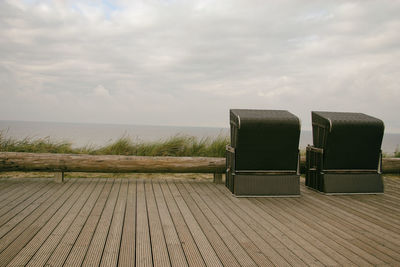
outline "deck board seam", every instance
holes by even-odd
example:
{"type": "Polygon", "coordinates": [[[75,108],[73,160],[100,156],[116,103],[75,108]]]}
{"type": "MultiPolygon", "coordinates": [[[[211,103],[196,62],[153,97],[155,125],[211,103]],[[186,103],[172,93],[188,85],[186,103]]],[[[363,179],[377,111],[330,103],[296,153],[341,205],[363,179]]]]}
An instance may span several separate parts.
{"type": "MultiPolygon", "coordinates": [[[[4,224],[8,223],[9,221],[13,219],[25,210],[33,205],[46,194],[49,194],[48,198],[49,198],[53,195],[47,192],[49,191],[45,191],[46,186],[44,186],[38,191],[34,193],[36,194],[30,195],[26,198],[24,200],[22,203],[26,202],[28,199],[33,198],[33,199],[34,200],[30,202],[24,207],[22,207],[22,209],[14,214],[4,222],[0,223],[0,227],[4,227],[4,224]],[[43,189],[43,193],[42,193],[38,196],[34,198],[33,197],[39,192],[42,191],[43,189]]],[[[30,215],[35,210],[39,207],[39,204],[36,208],[26,215],[21,220],[30,215]]],[[[54,185],[50,185],[50,189],[54,187],[56,187],[56,185],[52,184],[54,185]]],[[[0,234],[1,235],[0,238],[1,238],[6,234],[0,234]]],[[[5,214],[0,217],[6,216],[6,214],[5,214]]],[[[42,201],[44,202],[47,198],[46,199],[42,201]]],[[[15,211],[14,209],[13,214],[15,211]]],[[[15,226],[17,225],[16,223],[15,226]]]]}
{"type": "MultiPolygon", "coordinates": [[[[229,233],[229,235],[234,241],[238,247],[238,249],[245,253],[251,262],[246,264],[249,265],[256,264],[249,253],[248,253],[239,241],[227,228],[223,223],[221,220],[215,213],[201,197],[194,189],[192,186],[192,182],[188,183],[184,183],[187,191],[190,192],[187,188],[190,187],[193,194],[197,195],[196,199],[198,200],[194,200],[196,204],[200,201],[203,203],[204,207],[208,210],[210,214],[207,216],[203,211],[203,209],[201,209],[204,215],[209,221],[211,225],[219,235],[228,248],[232,244],[229,244],[228,240],[224,240],[224,238],[210,221],[210,215],[214,217],[219,224],[229,233]]],[[[231,249],[230,249],[232,253],[238,262],[240,263],[240,260],[239,255],[235,255],[236,253],[231,249]]]]}
{"type": "Polygon", "coordinates": [[[107,233],[105,239],[104,245],[100,257],[99,265],[101,266],[103,261],[104,254],[111,229],[112,223],[115,217],[115,209],[117,205],[119,197],[120,197],[121,190],[122,184],[122,180],[120,180],[120,182],[117,195],[115,199],[116,199],[111,212],[110,222],[108,227],[107,228],[107,233]]]}
{"type": "MultiPolygon", "coordinates": [[[[183,188],[180,190],[181,192],[182,197],[183,196],[182,192],[184,189],[186,196],[187,194],[187,199],[191,199],[191,201],[197,208],[207,222],[208,224],[213,230],[224,245],[226,248],[234,258],[236,262],[236,263],[240,265],[240,261],[235,254],[229,247],[229,243],[228,245],[225,239],[224,241],[223,235],[222,237],[219,232],[214,226],[208,217],[201,208],[198,203],[187,189],[184,184],[185,183],[180,182],[179,185],[183,188]]],[[[217,254],[218,257],[218,254],[215,247],[212,245],[217,254]]],[[[203,228],[201,224],[199,222],[200,227],[203,228]]],[[[223,263],[223,259],[220,259],[222,263],[223,263]]],[[[211,240],[208,241],[212,244],[211,240]]],[[[206,234],[207,238],[209,237],[206,234]]],[[[203,231],[204,233],[204,228],[203,231]]],[[[179,190],[179,186],[178,189],[179,190]]]]}
{"type": "MultiPolygon", "coordinates": [[[[55,195],[61,191],[64,191],[60,194],[63,195],[70,188],[71,184],[66,188],[62,188],[61,186],[54,192],[50,192],[48,196],[46,196],[44,200],[37,205],[34,209],[25,216],[16,224],[7,231],[7,233],[3,234],[0,239],[0,242],[4,240],[10,233],[14,233],[11,231],[17,231],[14,229],[20,229],[17,227],[21,227],[22,223],[23,225],[27,219],[28,218],[33,214],[35,214],[37,210],[40,210],[41,204],[45,202],[46,200],[50,199],[55,195]]],[[[1,253],[19,236],[24,232],[22,231],[18,234],[17,232],[17,236],[11,240],[10,241],[6,247],[2,248],[0,246],[0,253],[1,253]]],[[[38,219],[40,215],[44,213],[52,204],[51,204],[44,210],[43,210],[35,220],[30,222],[27,227],[28,227],[38,219]]]]}
{"type": "Polygon", "coordinates": [[[344,211],[340,209],[332,203],[329,198],[324,198],[324,200],[320,200],[321,196],[314,192],[314,194],[308,196],[310,197],[304,201],[313,201],[322,205],[326,207],[326,206],[331,208],[336,211],[335,214],[341,217],[346,221],[352,221],[354,222],[349,224],[353,224],[356,228],[363,229],[362,231],[370,232],[371,231],[376,233],[376,239],[384,240],[386,245],[391,244],[394,246],[399,246],[395,242],[399,243],[400,239],[393,242],[393,233],[388,232],[388,230],[384,229],[386,233],[382,233],[375,225],[370,222],[355,215],[347,211],[344,211]]]}
{"type": "MultiPolygon", "coordinates": [[[[85,221],[85,223],[79,230],[79,232],[76,237],[74,241],[74,243],[70,248],[68,252],[68,253],[63,261],[62,266],[63,266],[67,263],[70,258],[70,256],[80,239],[79,238],[83,236],[81,235],[86,228],[85,229],[86,224],[93,214],[93,212],[97,206],[99,202],[98,203],[99,198],[103,196],[103,192],[105,194],[104,198],[105,198],[104,202],[101,207],[100,205],[101,210],[100,215],[99,213],[97,220],[96,218],[95,225],[93,230],[94,231],[90,233],[90,240],[88,240],[88,245],[85,249],[85,253],[82,256],[80,265],[82,264],[86,256],[86,254],[88,250],[93,237],[101,216],[104,210],[108,198],[115,180],[110,181],[110,179],[107,179],[96,201],[91,210],[88,214],[88,216],[85,221]],[[110,183],[109,190],[107,187],[110,183]],[[106,190],[108,191],[103,191],[106,190]]],[[[50,259],[51,260],[54,254],[49,257],[49,258],[46,262],[47,265],[50,259]]]]}
{"type": "Polygon", "coordinates": [[[162,234],[164,240],[167,253],[169,262],[169,266],[172,266],[170,251],[169,252],[168,246],[166,242],[166,236],[164,231],[164,227],[162,226],[161,217],[158,205],[156,200],[156,196],[153,185],[153,181],[150,181],[151,190],[154,197],[154,203],[156,210],[156,214],[157,214],[160,225],[161,230],[162,234]]]}
{"type": "MultiPolygon", "coordinates": [[[[12,250],[8,253],[15,253],[15,249],[9,249],[13,246],[18,246],[21,236],[28,235],[28,243],[36,234],[36,233],[40,231],[43,225],[38,225],[36,232],[32,228],[33,233],[26,230],[30,229],[43,219],[42,216],[50,211],[50,220],[54,216],[63,205],[64,202],[59,201],[66,197],[65,201],[68,201],[74,194],[78,189],[79,191],[79,187],[74,181],[74,184],[68,187],[68,189],[63,192],[57,199],[46,207],[44,209],[36,218],[30,222],[28,226],[15,237],[12,242],[9,243],[8,246],[3,249],[0,254],[1,255],[5,253],[9,250],[12,250]],[[56,209],[53,213],[52,209],[56,209]]],[[[7,263],[13,259],[3,257],[3,263],[7,261],[7,263]]],[[[25,244],[19,249],[22,249],[26,244],[25,244]]],[[[41,205],[37,208],[44,207],[41,205]]]]}
{"type": "Polygon", "coordinates": [[[87,263],[88,260],[92,261],[95,260],[97,264],[94,265],[99,266],[101,263],[102,258],[107,239],[109,232],[111,223],[114,213],[115,206],[117,201],[121,185],[121,179],[117,179],[117,189],[114,189],[115,181],[110,192],[114,194],[107,199],[105,206],[106,209],[110,207],[107,205],[111,205],[111,212],[103,213],[101,217],[99,218],[99,222],[102,222],[102,220],[105,220],[106,225],[98,224],[93,235],[91,242],[89,246],[82,265],[92,265],[94,262],[87,263]],[[91,257],[94,254],[88,255],[91,249],[95,252],[97,257],[91,257]],[[107,230],[105,236],[101,235],[100,234],[103,229],[107,230]],[[100,240],[95,240],[96,237],[100,240]],[[112,197],[112,199],[109,198],[112,197]]]}
{"type": "Polygon", "coordinates": [[[233,225],[229,229],[233,227],[236,231],[235,232],[235,237],[239,243],[243,246],[243,241],[238,240],[238,234],[246,239],[246,244],[252,246],[252,251],[248,252],[253,260],[257,263],[262,266],[266,265],[271,266],[275,266],[270,260],[267,255],[261,252],[262,250],[262,246],[245,232],[245,229],[241,228],[235,220],[233,220],[231,215],[229,215],[225,209],[220,205],[215,201],[214,197],[211,197],[208,193],[204,192],[202,188],[200,183],[195,185],[194,189],[195,188],[201,193],[200,196],[206,203],[210,202],[214,205],[207,204],[210,209],[212,209],[215,215],[222,220],[221,216],[223,217],[233,225]],[[213,204],[217,203],[216,205],[213,204]]]}
{"type": "MultiPolygon", "coordinates": [[[[95,193],[98,189],[99,185],[102,183],[98,180],[93,188],[92,192],[85,203],[77,213],[75,217],[71,219],[71,222],[67,225],[66,229],[61,232],[62,235],[60,235],[57,242],[57,238],[54,242],[54,246],[49,248],[51,249],[48,253],[40,255],[39,256],[39,251],[43,250],[48,247],[48,243],[53,241],[51,240],[53,239],[47,238],[47,239],[40,248],[27,263],[28,266],[36,265],[37,266],[42,264],[43,266],[47,261],[50,257],[51,257],[53,253],[57,248],[57,247],[64,238],[79,217],[77,216],[81,215],[82,210],[86,207],[87,203],[91,198],[94,192],[95,193]],[[40,260],[45,260],[41,264],[37,263],[40,260]],[[32,260],[34,262],[36,261],[36,264],[32,264],[32,260]]],[[[55,231],[59,230],[60,225],[53,231],[55,231]]],[[[97,197],[96,200],[97,202],[97,197]]]]}
{"type": "MultiPolygon", "coordinates": [[[[62,205],[52,216],[46,223],[42,225],[41,229],[33,236],[19,252],[20,253],[16,254],[13,260],[14,261],[16,256],[17,258],[18,254],[20,254],[24,253],[24,249],[28,247],[28,246],[35,238],[39,238],[39,235],[42,230],[50,224],[55,217],[54,216],[66,205],[66,210],[59,219],[58,222],[55,222],[56,224],[41,243],[41,245],[45,243],[48,238],[50,237],[53,232],[64,219],[75,205],[80,201],[80,197],[79,195],[74,199],[73,200],[73,196],[80,192],[78,191],[80,188],[82,192],[84,192],[89,188],[90,190],[90,186],[93,181],[93,179],[91,182],[86,185],[81,189],[79,186],[78,188],[62,205]],[[73,201],[70,204],[69,201],[73,201]]],[[[31,256],[27,259],[24,265],[33,257],[40,248],[40,246],[35,249],[31,256]]],[[[11,264],[12,262],[8,263],[11,264]]]]}
{"type": "MultiPolygon", "coordinates": [[[[371,242],[374,243],[374,242],[376,243],[377,241],[371,239],[367,236],[362,235],[362,233],[354,232],[354,231],[350,234],[354,237],[353,238],[359,239],[358,240],[368,246],[371,242]],[[363,238],[363,240],[360,240],[358,236],[362,236],[363,238]],[[367,240],[364,240],[365,238],[367,240]],[[354,236],[355,235],[357,236],[354,236]]],[[[326,214],[326,213],[324,210],[315,210],[315,209],[311,203],[307,203],[304,205],[306,205],[311,209],[316,211],[314,212],[326,214]]],[[[357,227],[359,226],[355,224],[347,221],[345,218],[341,218],[341,222],[342,224],[344,223],[354,226],[352,227],[357,227]]],[[[329,218],[333,215],[329,214],[327,214],[325,216],[325,218],[329,218]]],[[[333,217],[332,219],[328,219],[331,221],[331,224],[335,222],[333,217]]],[[[316,214],[316,216],[321,216],[317,214],[316,214]]],[[[366,254],[367,252],[363,250],[366,254]]],[[[359,247],[356,248],[360,249],[359,247]]],[[[389,249],[391,248],[386,248],[389,249]]],[[[362,231],[361,229],[360,231],[362,231]]],[[[354,253],[356,253],[355,251],[354,253]]]]}
{"type": "MultiPolygon", "coordinates": [[[[200,257],[202,265],[206,266],[206,263],[201,253],[193,235],[188,226],[181,211],[178,206],[174,197],[168,185],[168,181],[164,181],[162,184],[162,190],[165,196],[166,192],[167,193],[171,201],[172,202],[166,201],[169,210],[171,214],[171,208],[174,207],[176,211],[182,220],[182,225],[184,228],[179,230],[177,229],[178,236],[182,245],[183,239],[186,232],[190,238],[190,242],[191,240],[196,250],[192,253],[198,254],[200,257]],[[185,233],[184,232],[181,231],[185,231],[185,233]]],[[[189,255],[186,255],[190,251],[186,251],[183,247],[187,261],[190,266],[190,264],[189,255]]],[[[178,219],[173,216],[172,215],[173,222],[177,227],[177,223],[174,221],[178,219]]]]}
{"type": "Polygon", "coordinates": [[[98,226],[104,211],[107,205],[107,203],[109,199],[111,193],[115,183],[115,179],[114,179],[111,186],[110,185],[110,189],[107,195],[107,197],[102,208],[101,214],[99,216],[96,222],[96,225],[91,235],[90,242],[89,242],[84,255],[82,258],[81,265],[82,266],[85,261],[86,257],[91,245],[96,232],[98,226]]]}
{"type": "MultiPolygon", "coordinates": [[[[204,190],[211,192],[217,203],[222,207],[222,202],[226,205],[226,210],[230,210],[232,214],[231,219],[233,220],[232,216],[236,217],[240,219],[243,225],[245,225],[250,233],[257,234],[256,236],[260,245],[262,244],[267,245],[270,249],[268,252],[273,254],[268,255],[263,252],[265,256],[266,256],[272,261],[274,265],[293,265],[282,254],[268,239],[264,234],[269,234],[272,238],[288,251],[289,255],[298,259],[304,263],[304,259],[298,256],[290,249],[278,238],[271,233],[271,232],[260,225],[254,218],[250,219],[251,216],[248,214],[244,216],[239,214],[239,210],[244,210],[234,202],[234,200],[241,201],[246,199],[240,199],[234,198],[230,195],[220,194],[214,190],[208,184],[201,187],[204,190]],[[258,232],[257,228],[262,229],[263,233],[262,235],[258,232]],[[228,205],[228,203],[231,204],[233,205],[228,205]]],[[[312,256],[310,260],[314,265],[318,265],[318,261],[313,256],[309,255],[309,257],[312,256]]],[[[305,251],[307,255],[310,252],[305,251]]]]}
{"type": "MultiPolygon", "coordinates": [[[[347,264],[346,262],[338,263],[346,265],[350,264],[348,262],[352,262],[352,258],[343,254],[336,250],[335,251],[334,245],[341,247],[345,250],[347,248],[334,240],[328,239],[326,240],[330,242],[326,243],[325,242],[327,241],[319,241],[323,244],[322,245],[327,247],[329,251],[330,250],[333,250],[334,252],[348,261],[347,264]]],[[[291,210],[293,208],[288,206],[288,203],[283,204],[286,206],[285,210],[289,210],[286,212],[290,213],[292,217],[299,221],[296,225],[300,230],[302,226],[302,224],[307,225],[311,225],[309,224],[313,222],[306,222],[297,216],[292,214],[296,214],[298,213],[294,210],[295,211],[291,210]]],[[[318,239],[318,235],[314,234],[314,231],[312,231],[307,233],[317,240],[320,240],[318,239]]],[[[328,230],[321,230],[326,233],[330,233],[335,236],[339,236],[338,235],[328,230]]],[[[260,200],[256,200],[260,202],[259,205],[264,205],[265,207],[265,203],[262,203],[260,200]]],[[[291,202],[296,202],[296,200],[287,200],[291,202]]],[[[288,213],[285,217],[288,219],[289,214],[288,213]]],[[[340,237],[343,241],[345,241],[344,237],[340,237]]],[[[271,203],[276,206],[277,206],[276,203],[271,203]]],[[[357,264],[358,263],[354,261],[353,264],[357,264]]],[[[331,254],[327,251],[330,255],[334,255],[332,254],[331,254]]],[[[318,231],[319,235],[323,235],[319,233],[318,231]]],[[[363,263],[359,263],[358,264],[362,264],[363,263]]],[[[352,256],[354,257],[355,254],[352,256]]],[[[323,228],[322,225],[321,228],[323,228]]],[[[324,236],[321,237],[324,238],[324,236]]],[[[334,258],[337,259],[337,257],[334,258]]]]}
{"type": "MultiPolygon", "coordinates": [[[[189,265],[188,261],[187,256],[182,245],[182,243],[179,237],[178,229],[177,229],[176,225],[173,220],[172,215],[170,211],[170,209],[167,204],[166,198],[164,192],[161,187],[160,183],[157,183],[159,187],[159,190],[161,194],[162,202],[165,206],[167,214],[168,215],[173,227],[175,233],[175,237],[179,242],[179,246],[183,255],[185,259],[186,265],[187,266],[189,265]]],[[[158,201],[156,205],[160,205],[158,201]]],[[[153,189],[154,191],[154,186],[153,189]]]]}
{"type": "Polygon", "coordinates": [[[181,195],[177,196],[173,193],[171,187],[175,186],[174,182],[168,182],[168,186],[174,199],[178,206],[182,214],[184,220],[191,233],[200,252],[206,265],[214,266],[214,264],[223,266],[217,254],[214,249],[211,245],[206,235],[203,231],[195,217],[192,212],[188,207],[185,201],[181,195]],[[209,262],[209,256],[205,259],[206,249],[211,253],[210,257],[212,256],[214,259],[214,263],[209,262]],[[198,232],[199,236],[196,238],[193,234],[193,230],[199,230],[198,232]],[[182,199],[181,205],[178,204],[177,197],[181,197],[182,199]],[[205,247],[201,246],[200,242],[205,241],[209,242],[202,244],[207,246],[205,247]],[[187,212],[187,216],[184,216],[182,209],[185,209],[187,212]],[[193,224],[188,223],[188,219],[194,219],[193,224]]]}
{"type": "Polygon", "coordinates": [[[13,208],[17,206],[33,195],[38,192],[46,186],[48,184],[36,183],[38,185],[34,186],[33,191],[31,190],[25,189],[27,190],[21,190],[20,195],[19,194],[15,194],[15,198],[14,198],[11,200],[7,202],[4,202],[4,204],[1,208],[0,206],[0,217],[4,216],[5,212],[6,213],[13,208]],[[29,192],[29,194],[28,194],[25,192],[29,192]]]}

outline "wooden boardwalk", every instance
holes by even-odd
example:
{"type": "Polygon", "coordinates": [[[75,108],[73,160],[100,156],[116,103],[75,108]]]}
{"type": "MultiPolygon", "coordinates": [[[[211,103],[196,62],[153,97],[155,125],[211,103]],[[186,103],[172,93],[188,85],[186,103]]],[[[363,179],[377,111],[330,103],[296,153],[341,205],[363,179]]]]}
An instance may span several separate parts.
{"type": "Polygon", "coordinates": [[[0,266],[300,266],[313,265],[346,266],[350,265],[363,266],[400,266],[400,178],[385,178],[385,195],[326,196],[305,188],[303,179],[301,187],[302,196],[297,198],[234,198],[224,186],[206,182],[171,180],[102,179],[69,179],[65,184],[57,184],[49,179],[0,179],[0,266]]]}

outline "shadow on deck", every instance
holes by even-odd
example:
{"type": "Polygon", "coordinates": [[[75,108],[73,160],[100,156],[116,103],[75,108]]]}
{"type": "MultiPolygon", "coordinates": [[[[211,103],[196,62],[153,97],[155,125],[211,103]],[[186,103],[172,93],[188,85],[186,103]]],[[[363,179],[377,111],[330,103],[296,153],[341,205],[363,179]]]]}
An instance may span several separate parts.
{"type": "Polygon", "coordinates": [[[0,266],[87,266],[156,266],[255,266],[356,265],[360,266],[377,265],[400,265],[400,179],[395,177],[385,177],[385,195],[326,196],[305,188],[302,179],[300,198],[234,198],[224,186],[206,182],[175,180],[95,179],[69,179],[65,184],[56,184],[50,179],[0,179],[0,266]]]}

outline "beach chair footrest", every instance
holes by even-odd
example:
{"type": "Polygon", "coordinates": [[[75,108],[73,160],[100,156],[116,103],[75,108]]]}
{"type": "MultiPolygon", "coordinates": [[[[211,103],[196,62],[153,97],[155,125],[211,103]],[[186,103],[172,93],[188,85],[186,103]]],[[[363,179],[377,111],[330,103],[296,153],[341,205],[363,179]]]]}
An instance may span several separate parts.
{"type": "Polygon", "coordinates": [[[232,174],[233,186],[231,189],[232,193],[237,196],[300,196],[300,189],[299,185],[300,175],[281,175],[239,174],[232,174]]]}

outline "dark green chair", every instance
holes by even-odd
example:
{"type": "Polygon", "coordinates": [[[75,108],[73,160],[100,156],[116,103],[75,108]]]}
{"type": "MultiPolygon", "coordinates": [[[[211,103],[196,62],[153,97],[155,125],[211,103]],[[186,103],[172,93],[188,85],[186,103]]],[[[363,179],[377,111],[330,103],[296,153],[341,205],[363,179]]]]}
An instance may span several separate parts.
{"type": "Polygon", "coordinates": [[[306,186],[325,193],[337,194],[348,193],[383,193],[384,188],[381,173],[381,147],[384,131],[384,124],[381,120],[362,113],[336,112],[328,112],[312,111],[313,138],[313,146],[308,146],[306,150],[306,186]]]}
{"type": "Polygon", "coordinates": [[[298,118],[294,115],[287,111],[279,110],[260,110],[230,109],[231,146],[227,146],[226,154],[227,162],[226,185],[235,196],[295,196],[300,194],[299,187],[299,149],[300,123],[298,118]]]}

